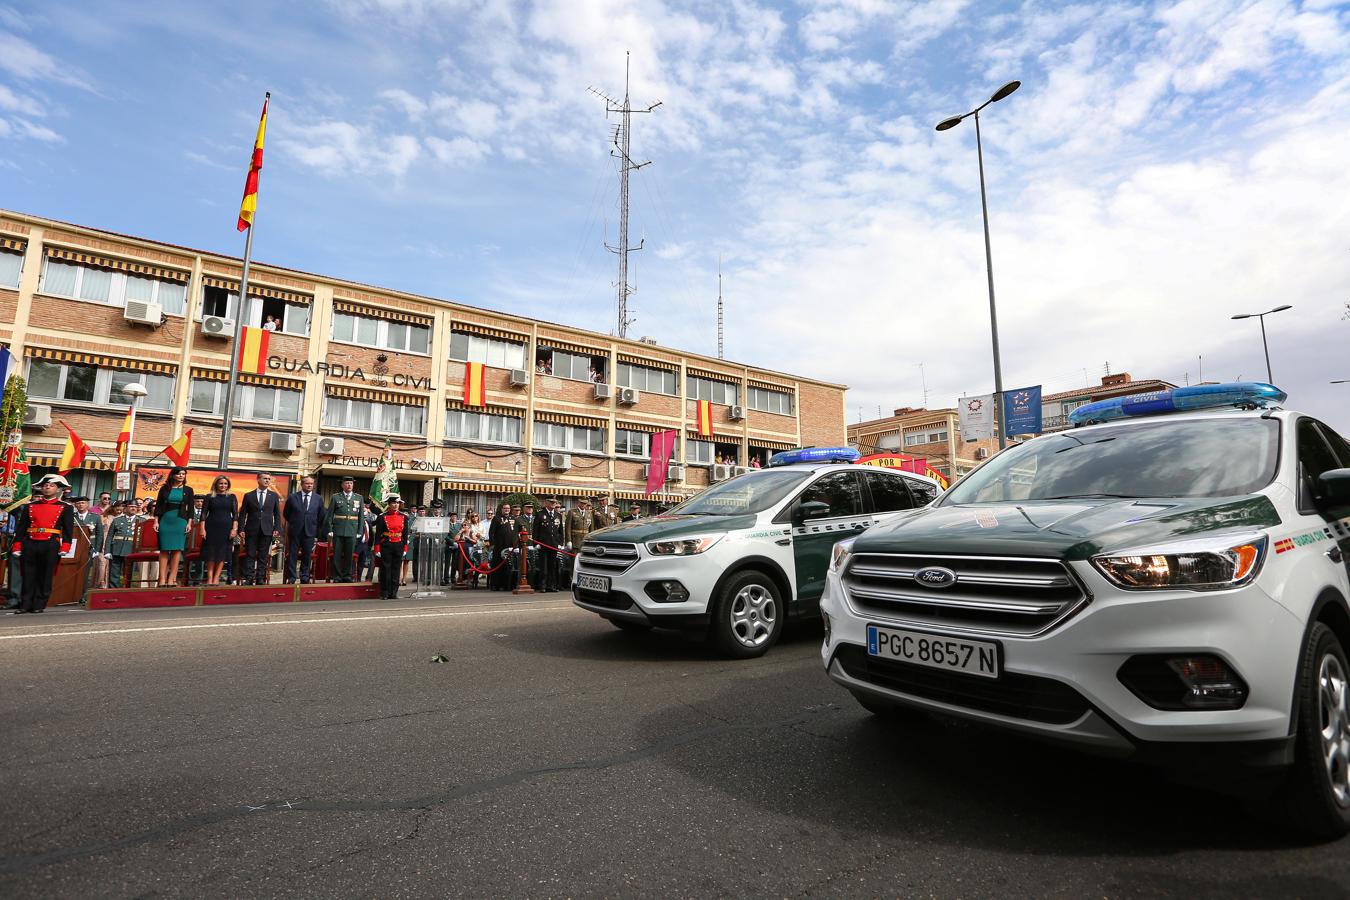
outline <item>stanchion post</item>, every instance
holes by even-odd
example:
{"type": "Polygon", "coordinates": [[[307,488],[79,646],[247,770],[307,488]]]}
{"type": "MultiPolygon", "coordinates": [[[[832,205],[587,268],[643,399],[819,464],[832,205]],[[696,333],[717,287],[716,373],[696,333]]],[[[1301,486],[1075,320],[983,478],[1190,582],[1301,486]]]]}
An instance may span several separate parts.
{"type": "Polygon", "coordinates": [[[519,535],[518,548],[520,552],[520,576],[518,586],[513,590],[513,594],[531,594],[536,593],[528,583],[527,572],[527,543],[529,539],[526,531],[522,530],[519,535]]]}

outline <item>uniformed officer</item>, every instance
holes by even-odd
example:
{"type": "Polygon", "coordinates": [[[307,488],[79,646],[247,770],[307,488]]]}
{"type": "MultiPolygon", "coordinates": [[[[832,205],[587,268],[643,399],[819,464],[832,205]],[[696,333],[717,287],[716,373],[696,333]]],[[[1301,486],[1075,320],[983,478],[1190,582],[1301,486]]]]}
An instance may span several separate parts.
{"type": "Polygon", "coordinates": [[[592,530],[597,530],[608,527],[613,524],[615,524],[615,520],[611,518],[607,509],[606,498],[604,495],[596,495],[592,513],[593,526],[592,530]]]}
{"type": "Polygon", "coordinates": [[[326,514],[325,528],[330,546],[332,564],[334,571],[333,581],[340,583],[353,583],[353,560],[358,542],[367,538],[364,514],[366,498],[354,493],[354,477],[344,476],[341,483],[342,490],[331,498],[326,514]]]}
{"type": "Polygon", "coordinates": [[[108,577],[109,588],[123,588],[123,574],[125,566],[125,558],[134,552],[136,526],[142,519],[135,514],[132,504],[119,501],[114,505],[115,515],[108,525],[103,551],[109,560],[108,577]]]}
{"type": "Polygon", "coordinates": [[[61,475],[49,474],[38,482],[42,496],[21,507],[18,514],[14,545],[22,558],[22,603],[15,613],[43,613],[49,599],[57,566],[62,554],[69,551],[73,538],[75,524],[73,507],[59,498],[61,491],[70,489],[69,483],[61,475]]]}
{"type": "Polygon", "coordinates": [[[75,510],[74,517],[76,526],[84,529],[89,539],[90,545],[89,563],[86,573],[86,590],[89,586],[89,582],[95,571],[96,567],[95,562],[101,557],[104,540],[104,528],[102,517],[94,513],[90,509],[91,500],[87,497],[82,496],[71,499],[75,510]]]}
{"type": "Polygon", "coordinates": [[[587,535],[592,529],[592,518],[588,501],[583,499],[576,502],[573,507],[566,515],[566,532],[567,550],[579,550],[587,535]]]}
{"type": "Polygon", "coordinates": [[[376,518],[372,533],[373,551],[380,564],[381,599],[397,599],[403,562],[408,540],[408,517],[401,512],[401,498],[396,493],[385,498],[385,511],[376,518]]]}
{"type": "Polygon", "coordinates": [[[538,547],[538,562],[537,589],[543,592],[559,591],[558,555],[556,549],[563,540],[563,518],[558,508],[558,500],[554,497],[548,497],[545,502],[545,508],[536,513],[533,525],[532,536],[538,547]]]}
{"type": "MultiPolygon", "coordinates": [[[[527,539],[533,537],[533,526],[535,515],[535,508],[533,502],[527,500],[520,506],[521,514],[513,516],[513,528],[518,537],[523,533],[526,539],[519,542],[518,550],[529,562],[528,579],[531,586],[537,590],[541,590],[539,578],[538,563],[538,549],[527,539]]],[[[517,559],[514,577],[517,583],[519,580],[519,562],[517,559]]]]}

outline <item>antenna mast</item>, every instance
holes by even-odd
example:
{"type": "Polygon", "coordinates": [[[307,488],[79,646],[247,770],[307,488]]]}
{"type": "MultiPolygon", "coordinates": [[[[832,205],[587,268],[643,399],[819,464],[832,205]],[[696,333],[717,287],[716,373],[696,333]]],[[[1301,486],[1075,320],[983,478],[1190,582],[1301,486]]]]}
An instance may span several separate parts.
{"type": "Polygon", "coordinates": [[[722,289],[721,257],[719,253],[718,274],[717,330],[718,359],[724,359],[724,309],[722,289]]]}
{"type": "Polygon", "coordinates": [[[634,290],[628,281],[628,252],[642,249],[645,240],[641,240],[636,247],[629,247],[629,173],[650,164],[650,160],[638,163],[631,159],[631,116],[634,112],[649,113],[662,104],[659,100],[644,109],[632,109],[630,102],[628,76],[631,54],[626,53],[625,76],[625,90],[622,103],[591,86],[587,90],[606,102],[606,114],[616,113],[620,115],[620,122],[613,134],[611,155],[620,160],[620,214],[618,246],[605,245],[608,250],[617,254],[619,259],[619,272],[617,285],[618,324],[617,333],[618,337],[626,337],[628,325],[635,320],[628,315],[628,297],[634,290]]]}

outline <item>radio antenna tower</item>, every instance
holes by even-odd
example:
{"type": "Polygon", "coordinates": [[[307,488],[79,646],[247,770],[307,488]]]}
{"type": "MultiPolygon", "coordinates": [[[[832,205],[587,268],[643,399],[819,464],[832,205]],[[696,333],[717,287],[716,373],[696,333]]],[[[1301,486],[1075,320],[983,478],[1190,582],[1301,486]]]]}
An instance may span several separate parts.
{"type": "Polygon", "coordinates": [[[724,356],[724,309],[722,289],[721,257],[719,253],[718,274],[717,328],[717,336],[718,358],[723,360],[724,356]]]}
{"type": "Polygon", "coordinates": [[[614,131],[612,155],[620,160],[620,214],[618,246],[605,245],[608,250],[617,254],[619,259],[619,272],[617,284],[618,300],[618,337],[626,337],[627,327],[635,320],[628,315],[628,297],[635,290],[628,282],[628,252],[642,249],[645,238],[635,247],[629,247],[629,173],[650,164],[650,160],[638,163],[631,159],[631,117],[633,113],[650,113],[663,102],[659,100],[644,109],[632,109],[629,95],[629,69],[632,55],[626,52],[625,75],[625,92],[621,102],[592,87],[587,90],[605,101],[607,118],[612,113],[618,113],[621,119],[614,131]]]}

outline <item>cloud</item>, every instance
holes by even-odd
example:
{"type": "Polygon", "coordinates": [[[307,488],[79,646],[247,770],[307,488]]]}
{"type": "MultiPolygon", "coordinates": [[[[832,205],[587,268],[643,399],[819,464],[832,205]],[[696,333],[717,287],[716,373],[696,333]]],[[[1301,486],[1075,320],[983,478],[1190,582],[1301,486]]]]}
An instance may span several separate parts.
{"type": "Polygon", "coordinates": [[[4,85],[0,83],[0,110],[20,113],[32,116],[42,116],[46,113],[44,106],[35,99],[15,92],[4,85]]]}
{"type": "Polygon", "coordinates": [[[64,137],[47,127],[21,119],[12,119],[0,118],[0,138],[28,139],[46,143],[60,143],[65,141],[64,137]]]}
{"type": "Polygon", "coordinates": [[[432,156],[439,162],[451,165],[466,165],[480,161],[489,155],[491,149],[487,144],[464,137],[460,137],[449,140],[433,136],[425,139],[425,143],[432,156]]]}
{"type": "Polygon", "coordinates": [[[332,177],[344,177],[385,174],[400,177],[406,174],[421,152],[417,138],[406,134],[385,136],[366,126],[359,126],[348,122],[331,120],[310,124],[292,124],[279,141],[283,151],[303,165],[332,177]]]}
{"type": "Polygon", "coordinates": [[[50,81],[88,90],[93,90],[88,81],[75,68],[60,63],[53,57],[16,35],[0,32],[0,70],[24,80],[37,81],[50,81]]]}

